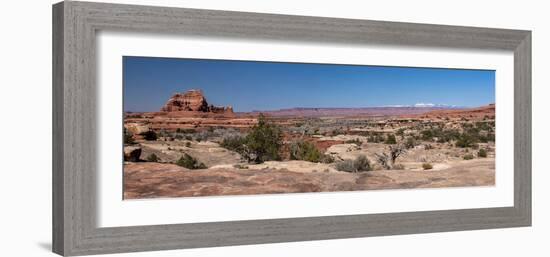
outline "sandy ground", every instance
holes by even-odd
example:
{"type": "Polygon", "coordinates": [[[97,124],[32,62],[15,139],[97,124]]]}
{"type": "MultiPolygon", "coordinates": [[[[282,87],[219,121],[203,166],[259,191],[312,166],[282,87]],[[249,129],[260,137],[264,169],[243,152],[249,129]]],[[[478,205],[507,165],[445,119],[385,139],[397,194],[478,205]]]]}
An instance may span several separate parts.
{"type": "MultiPolygon", "coordinates": [[[[295,172],[287,170],[284,166],[278,165],[277,169],[271,168],[269,164],[253,165],[240,169],[225,166],[213,167],[201,170],[189,170],[173,164],[141,162],[135,163],[124,163],[124,195],[125,199],[168,197],[263,194],[286,193],[345,191],[387,189],[427,188],[478,186],[492,186],[495,182],[495,173],[494,158],[480,158],[472,160],[456,161],[436,166],[431,170],[380,170],[358,173],[350,173],[319,169],[309,172],[295,172]]],[[[310,166],[303,169],[311,170],[310,166]]]]}

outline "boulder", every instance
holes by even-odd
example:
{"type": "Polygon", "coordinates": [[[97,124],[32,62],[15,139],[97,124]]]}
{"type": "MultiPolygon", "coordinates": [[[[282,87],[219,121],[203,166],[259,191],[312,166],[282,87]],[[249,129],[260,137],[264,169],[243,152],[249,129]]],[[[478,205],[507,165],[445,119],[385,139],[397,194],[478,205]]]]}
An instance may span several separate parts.
{"type": "Polygon", "coordinates": [[[325,154],[329,155],[336,159],[336,160],[340,160],[349,159],[350,157],[355,155],[355,153],[358,153],[361,148],[355,144],[336,144],[331,146],[326,150],[325,154]]]}
{"type": "Polygon", "coordinates": [[[151,130],[150,129],[149,126],[143,124],[135,123],[128,123],[123,126],[133,135],[139,135],[147,132],[151,130]]]}
{"type": "Polygon", "coordinates": [[[336,144],[329,147],[326,152],[328,154],[340,154],[344,153],[349,152],[360,150],[360,147],[355,144],[336,144]]]}
{"type": "Polygon", "coordinates": [[[124,161],[134,162],[138,162],[140,159],[141,154],[142,150],[140,147],[136,146],[125,146],[124,149],[124,161]]]}

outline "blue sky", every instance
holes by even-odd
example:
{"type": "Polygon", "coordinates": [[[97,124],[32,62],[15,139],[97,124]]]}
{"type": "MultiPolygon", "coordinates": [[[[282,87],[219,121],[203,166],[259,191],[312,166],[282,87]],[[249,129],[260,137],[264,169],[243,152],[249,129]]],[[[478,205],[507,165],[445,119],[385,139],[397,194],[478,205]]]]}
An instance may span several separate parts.
{"type": "Polygon", "coordinates": [[[403,105],[414,105],[420,103],[442,104],[469,107],[484,105],[495,102],[495,72],[490,70],[469,70],[353,65],[288,63],[245,61],[137,57],[124,56],[123,61],[124,93],[124,111],[158,111],[174,92],[186,92],[190,89],[202,89],[209,103],[222,106],[232,105],[237,112],[245,112],[255,110],[273,110],[297,107],[341,107],[346,108],[403,105]]]}

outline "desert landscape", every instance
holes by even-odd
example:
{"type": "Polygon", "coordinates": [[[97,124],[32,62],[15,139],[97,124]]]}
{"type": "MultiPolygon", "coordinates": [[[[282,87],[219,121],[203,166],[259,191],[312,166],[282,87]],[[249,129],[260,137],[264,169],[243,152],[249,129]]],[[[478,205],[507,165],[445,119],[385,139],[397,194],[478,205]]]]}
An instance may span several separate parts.
{"type": "Polygon", "coordinates": [[[350,108],[292,108],[239,112],[231,106],[217,106],[206,100],[209,93],[197,88],[172,94],[157,112],[124,112],[124,199],[202,196],[344,191],[364,190],[488,186],[495,185],[495,104],[489,104],[473,108],[430,105],[396,106],[350,108]]]}

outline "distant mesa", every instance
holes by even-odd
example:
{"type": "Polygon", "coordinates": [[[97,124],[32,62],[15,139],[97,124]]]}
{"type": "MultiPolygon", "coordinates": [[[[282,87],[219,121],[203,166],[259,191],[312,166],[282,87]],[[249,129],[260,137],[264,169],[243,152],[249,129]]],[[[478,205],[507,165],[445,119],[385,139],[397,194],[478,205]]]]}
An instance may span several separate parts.
{"type": "Polygon", "coordinates": [[[496,107],[494,103],[486,105],[474,108],[457,109],[441,110],[436,110],[432,111],[422,114],[423,117],[428,118],[440,117],[459,118],[475,118],[473,117],[482,118],[486,117],[494,120],[495,116],[495,111],[496,107]]]}
{"type": "Polygon", "coordinates": [[[193,89],[183,93],[175,93],[160,110],[162,112],[197,112],[208,113],[229,114],[233,114],[233,108],[230,106],[225,107],[223,106],[215,106],[208,103],[202,91],[203,90],[193,89]]]}

